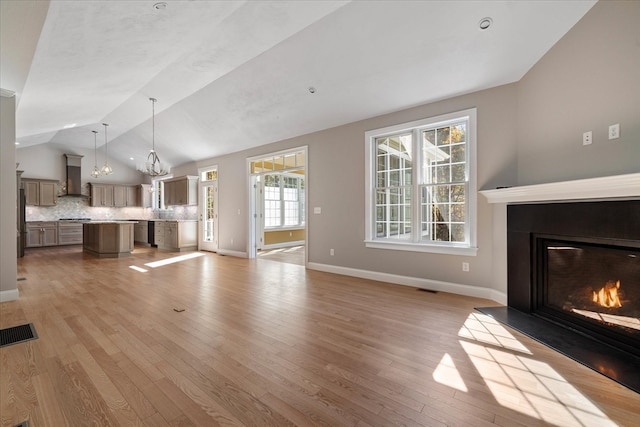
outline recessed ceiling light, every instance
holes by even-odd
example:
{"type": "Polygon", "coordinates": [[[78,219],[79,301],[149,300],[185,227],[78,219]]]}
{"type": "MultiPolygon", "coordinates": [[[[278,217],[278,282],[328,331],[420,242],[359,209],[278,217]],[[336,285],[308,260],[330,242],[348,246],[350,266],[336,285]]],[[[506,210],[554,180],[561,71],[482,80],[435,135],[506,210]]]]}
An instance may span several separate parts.
{"type": "Polygon", "coordinates": [[[480,30],[487,30],[492,24],[492,18],[488,17],[485,17],[480,20],[478,25],[480,30]]]}
{"type": "Polygon", "coordinates": [[[130,157],[129,159],[133,161],[134,159],[134,157],[130,157]]]}
{"type": "Polygon", "coordinates": [[[153,5],[153,8],[157,10],[164,10],[169,5],[165,2],[158,2],[153,5]]]}
{"type": "Polygon", "coordinates": [[[17,142],[16,140],[15,145],[20,145],[20,142],[17,142]]]}
{"type": "Polygon", "coordinates": [[[308,91],[312,94],[316,93],[316,88],[312,86],[308,88],[308,91]]]}

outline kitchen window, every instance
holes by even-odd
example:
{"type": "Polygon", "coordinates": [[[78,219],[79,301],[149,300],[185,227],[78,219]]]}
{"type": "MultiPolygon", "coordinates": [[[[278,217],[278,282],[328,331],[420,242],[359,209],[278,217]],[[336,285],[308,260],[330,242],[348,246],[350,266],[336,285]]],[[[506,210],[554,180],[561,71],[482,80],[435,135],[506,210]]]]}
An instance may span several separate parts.
{"type": "Polygon", "coordinates": [[[471,109],[454,113],[366,132],[366,239],[366,247],[413,251],[468,255],[476,255],[476,250],[476,109],[471,109]]]}

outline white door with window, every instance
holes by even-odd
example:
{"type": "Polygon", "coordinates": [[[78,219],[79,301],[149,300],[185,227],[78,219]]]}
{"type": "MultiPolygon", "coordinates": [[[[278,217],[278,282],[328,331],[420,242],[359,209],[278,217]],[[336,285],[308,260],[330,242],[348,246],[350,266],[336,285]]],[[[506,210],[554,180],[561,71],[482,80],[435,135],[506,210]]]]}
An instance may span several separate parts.
{"type": "Polygon", "coordinates": [[[209,251],[218,251],[218,183],[216,170],[202,171],[200,176],[201,180],[200,206],[199,249],[209,251]]]}

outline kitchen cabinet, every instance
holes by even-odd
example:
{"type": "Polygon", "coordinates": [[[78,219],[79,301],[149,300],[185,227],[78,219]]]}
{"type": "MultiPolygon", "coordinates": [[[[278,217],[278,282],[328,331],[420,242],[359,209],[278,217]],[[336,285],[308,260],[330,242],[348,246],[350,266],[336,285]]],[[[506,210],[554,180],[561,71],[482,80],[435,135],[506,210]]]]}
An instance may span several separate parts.
{"type": "Polygon", "coordinates": [[[149,184],[141,184],[139,190],[139,202],[141,207],[146,208],[151,208],[152,206],[153,195],[152,186],[149,184]]]}
{"type": "Polygon", "coordinates": [[[144,220],[139,220],[134,226],[134,242],[148,245],[148,221],[144,220]]]}
{"type": "Polygon", "coordinates": [[[51,180],[39,180],[24,178],[22,180],[25,193],[26,205],[41,206],[55,206],[57,202],[58,185],[57,181],[51,180]]]}
{"type": "Polygon", "coordinates": [[[116,207],[125,207],[127,202],[127,196],[126,187],[124,186],[118,185],[114,185],[113,188],[113,206],[116,207]]]}
{"type": "Polygon", "coordinates": [[[183,177],[174,178],[163,181],[164,187],[164,202],[166,206],[179,205],[197,205],[197,186],[198,176],[181,176],[183,177]]]}
{"type": "Polygon", "coordinates": [[[89,222],[83,224],[83,252],[102,258],[116,258],[130,256],[134,248],[134,223],[130,221],[107,221],[103,222],[89,222]]]}
{"type": "Polygon", "coordinates": [[[78,222],[58,222],[58,245],[65,245],[82,244],[83,240],[83,224],[78,222]]]}
{"type": "Polygon", "coordinates": [[[155,243],[159,249],[172,250],[170,251],[197,250],[197,221],[155,221],[155,243]]]}
{"type": "Polygon", "coordinates": [[[136,185],[104,184],[90,183],[91,191],[91,207],[126,207],[141,206],[140,197],[140,186],[136,185]]]}
{"type": "Polygon", "coordinates": [[[58,245],[58,226],[56,221],[39,221],[35,222],[29,222],[26,227],[27,231],[27,239],[26,248],[35,247],[54,246],[58,245]]]}
{"type": "Polygon", "coordinates": [[[91,207],[114,207],[114,186],[106,184],[98,184],[90,183],[91,193],[91,207]]]}
{"type": "Polygon", "coordinates": [[[126,197],[125,202],[125,206],[130,207],[141,206],[140,195],[140,186],[127,185],[125,188],[126,197]]]}

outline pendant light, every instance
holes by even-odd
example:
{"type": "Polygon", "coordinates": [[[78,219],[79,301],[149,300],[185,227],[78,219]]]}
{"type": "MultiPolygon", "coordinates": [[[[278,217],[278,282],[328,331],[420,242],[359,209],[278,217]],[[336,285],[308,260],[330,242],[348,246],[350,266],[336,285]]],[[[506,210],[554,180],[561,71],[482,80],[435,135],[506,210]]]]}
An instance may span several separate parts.
{"type": "Polygon", "coordinates": [[[138,168],[139,171],[150,176],[163,176],[169,174],[170,168],[165,164],[161,162],[155,150],[155,104],[158,100],[154,98],[149,98],[152,104],[152,148],[147,158],[146,163],[138,168]]]}
{"type": "Polygon", "coordinates": [[[107,127],[110,126],[106,123],[102,123],[105,128],[105,162],[101,170],[102,175],[109,175],[113,173],[113,169],[112,168],[108,163],[108,158],[107,137],[107,127]]]}
{"type": "Polygon", "coordinates": [[[93,130],[94,136],[94,167],[92,173],[91,171],[91,176],[94,178],[98,178],[101,174],[100,170],[97,166],[97,131],[93,130]]]}

